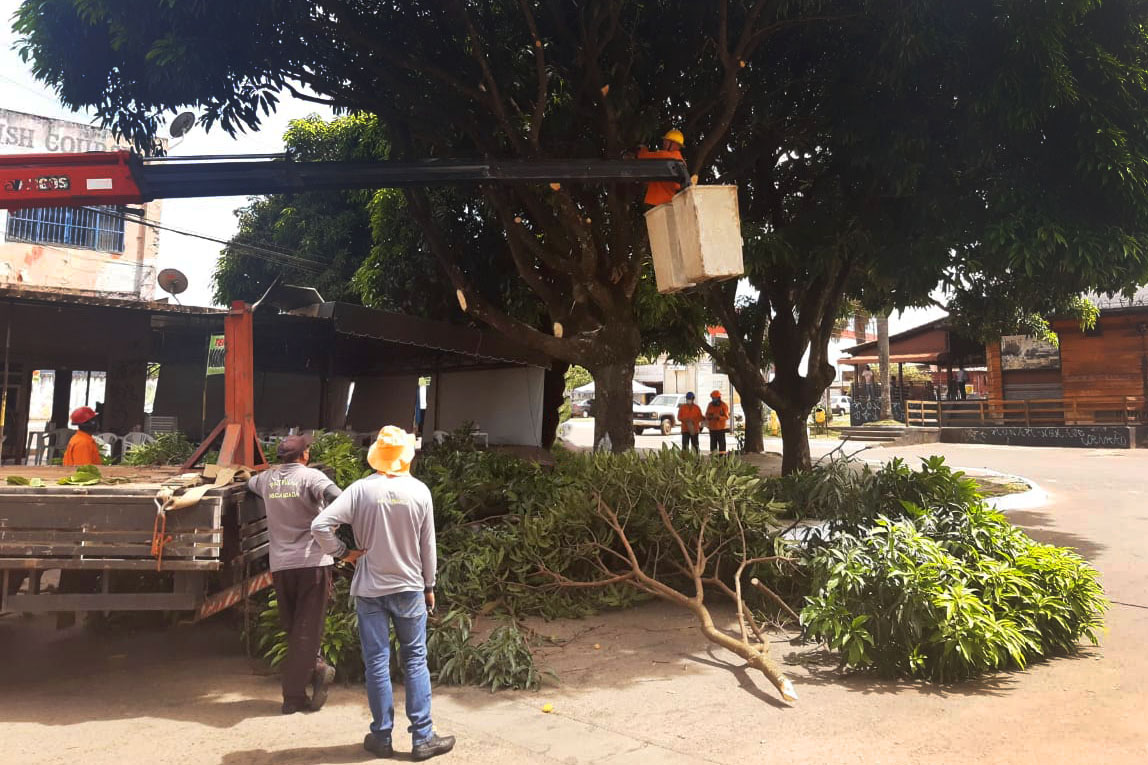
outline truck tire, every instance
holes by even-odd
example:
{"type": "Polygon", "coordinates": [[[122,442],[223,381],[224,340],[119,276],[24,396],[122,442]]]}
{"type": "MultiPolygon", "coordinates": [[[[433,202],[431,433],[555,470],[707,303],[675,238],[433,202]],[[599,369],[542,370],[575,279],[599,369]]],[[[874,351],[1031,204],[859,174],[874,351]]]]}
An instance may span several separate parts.
{"type": "Polygon", "coordinates": [[[671,435],[674,425],[674,420],[670,417],[665,417],[661,419],[660,427],[662,435],[671,435]]]}
{"type": "Polygon", "coordinates": [[[644,428],[640,427],[634,427],[634,432],[636,436],[640,436],[644,432],[644,428]]]}

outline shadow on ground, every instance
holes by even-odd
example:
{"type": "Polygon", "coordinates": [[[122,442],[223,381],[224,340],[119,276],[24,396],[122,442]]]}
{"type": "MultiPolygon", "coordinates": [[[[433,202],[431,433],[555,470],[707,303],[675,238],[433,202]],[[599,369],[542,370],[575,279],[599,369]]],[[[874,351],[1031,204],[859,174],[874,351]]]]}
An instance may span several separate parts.
{"type": "Polygon", "coordinates": [[[1020,527],[1031,537],[1041,543],[1072,548],[1086,559],[1093,559],[1106,550],[1107,546],[1085,537],[1056,529],[1055,514],[1040,510],[1020,510],[1004,512],[1010,522],[1020,527]]]}
{"type": "MultiPolygon", "coordinates": [[[[220,759],[220,765],[339,765],[346,763],[372,762],[377,758],[365,751],[360,743],[326,747],[303,747],[272,751],[261,749],[231,752],[220,759]]],[[[394,761],[412,761],[408,753],[395,751],[394,761]]]]}

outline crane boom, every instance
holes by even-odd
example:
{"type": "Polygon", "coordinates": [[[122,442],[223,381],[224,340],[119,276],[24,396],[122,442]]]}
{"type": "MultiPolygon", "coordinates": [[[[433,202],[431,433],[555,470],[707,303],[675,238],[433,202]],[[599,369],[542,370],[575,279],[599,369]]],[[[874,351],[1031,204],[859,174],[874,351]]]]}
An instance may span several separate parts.
{"type": "Polygon", "coordinates": [[[378,188],[448,184],[500,183],[504,184],[597,183],[675,181],[685,186],[691,182],[684,162],[662,159],[604,160],[453,160],[341,162],[330,161],[298,162],[280,159],[156,158],[143,158],[127,150],[63,154],[25,154],[0,156],[0,210],[30,207],[135,204],[166,198],[237,196],[328,190],[378,188]]]}

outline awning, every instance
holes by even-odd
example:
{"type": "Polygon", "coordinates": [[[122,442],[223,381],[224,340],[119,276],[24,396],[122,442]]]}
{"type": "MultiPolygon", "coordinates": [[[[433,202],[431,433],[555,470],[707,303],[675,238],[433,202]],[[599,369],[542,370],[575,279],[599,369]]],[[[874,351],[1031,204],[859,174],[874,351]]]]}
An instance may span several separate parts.
{"type": "MultiPolygon", "coordinates": [[[[890,354],[889,359],[890,363],[924,363],[935,364],[939,363],[939,353],[905,353],[903,354],[890,354]]],[[[839,363],[851,365],[879,364],[880,360],[878,356],[874,355],[866,355],[839,359],[839,363]]]]}

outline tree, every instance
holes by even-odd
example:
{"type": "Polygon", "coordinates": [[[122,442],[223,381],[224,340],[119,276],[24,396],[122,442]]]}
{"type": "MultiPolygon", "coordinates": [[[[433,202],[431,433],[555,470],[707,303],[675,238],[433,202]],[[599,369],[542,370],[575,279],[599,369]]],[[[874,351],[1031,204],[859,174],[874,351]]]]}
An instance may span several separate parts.
{"type": "MultiPolygon", "coordinates": [[[[284,90],[337,108],[377,115],[385,123],[394,158],[490,156],[524,158],[616,157],[679,121],[691,130],[690,168],[698,172],[714,163],[750,83],[748,64],[775,32],[801,20],[807,4],[741,0],[717,5],[680,0],[641,3],[623,0],[541,4],[515,0],[470,4],[457,0],[403,2],[255,0],[227,5],[151,1],[27,0],[17,15],[16,28],[24,36],[23,51],[41,80],[55,87],[65,104],[93,108],[102,120],[139,141],[150,142],[165,111],[189,106],[202,110],[202,122],[229,130],[256,129],[284,90]]],[[[634,186],[483,186],[457,204],[442,204],[424,189],[405,190],[409,211],[469,315],[555,358],[586,366],[598,386],[596,438],[608,433],[617,449],[633,445],[630,387],[634,360],[642,345],[640,317],[654,295],[640,213],[642,189],[634,186]],[[498,223],[503,250],[549,314],[550,332],[510,315],[475,284],[475,272],[445,224],[476,216],[498,223]]]]}
{"type": "Polygon", "coordinates": [[[854,3],[858,16],[815,30],[797,27],[770,48],[777,60],[802,76],[802,88],[762,88],[746,121],[730,127],[734,147],[721,177],[739,182],[744,220],[759,227],[746,239],[747,276],[759,293],[755,307],[739,303],[731,287],[707,289],[706,302],[730,332],[726,368],[739,367],[751,390],[739,389],[744,400],[756,396],[779,411],[785,444],[784,469],[790,471],[810,464],[805,419],[835,374],[825,358],[833,320],[848,296],[875,313],[925,303],[939,282],[956,294],[953,304],[988,332],[1073,304],[1080,291],[1116,291],[1148,278],[1143,217],[1148,208],[1145,130],[1148,101],[1143,1],[1066,2],[1039,8],[1020,2],[982,0],[962,3],[854,3]],[[759,377],[754,348],[765,332],[776,374],[768,383],[759,377]],[[767,314],[767,327],[739,321],[749,310],[767,314]]]}

